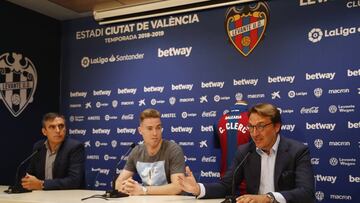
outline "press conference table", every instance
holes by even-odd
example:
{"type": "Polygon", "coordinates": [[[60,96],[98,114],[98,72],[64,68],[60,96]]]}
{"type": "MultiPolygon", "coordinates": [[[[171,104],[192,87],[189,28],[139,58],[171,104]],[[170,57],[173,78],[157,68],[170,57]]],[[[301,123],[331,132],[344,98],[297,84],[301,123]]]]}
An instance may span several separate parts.
{"type": "Polygon", "coordinates": [[[108,200],[97,198],[93,198],[81,201],[82,198],[88,197],[93,195],[97,195],[104,194],[104,191],[84,190],[65,190],[43,191],[35,191],[27,193],[15,194],[9,194],[2,192],[8,188],[7,186],[0,186],[0,203],[105,203],[109,202],[132,203],[163,203],[167,202],[174,203],[219,203],[224,199],[216,199],[206,200],[196,199],[195,197],[189,196],[174,195],[154,196],[149,195],[145,196],[132,196],[121,198],[109,198],[108,200]]]}

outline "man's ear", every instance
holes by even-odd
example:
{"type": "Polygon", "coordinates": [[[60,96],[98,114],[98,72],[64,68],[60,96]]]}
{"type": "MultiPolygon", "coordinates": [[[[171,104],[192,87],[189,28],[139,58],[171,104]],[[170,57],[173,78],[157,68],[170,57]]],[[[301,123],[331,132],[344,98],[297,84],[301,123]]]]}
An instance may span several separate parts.
{"type": "Polygon", "coordinates": [[[42,134],[45,136],[48,136],[46,134],[46,130],[43,126],[42,130],[42,134]]]}
{"type": "Polygon", "coordinates": [[[277,133],[279,133],[281,128],[281,123],[275,123],[274,126],[276,130],[277,133]]]}
{"type": "Polygon", "coordinates": [[[142,135],[141,127],[139,125],[138,130],[139,134],[142,135]]]}

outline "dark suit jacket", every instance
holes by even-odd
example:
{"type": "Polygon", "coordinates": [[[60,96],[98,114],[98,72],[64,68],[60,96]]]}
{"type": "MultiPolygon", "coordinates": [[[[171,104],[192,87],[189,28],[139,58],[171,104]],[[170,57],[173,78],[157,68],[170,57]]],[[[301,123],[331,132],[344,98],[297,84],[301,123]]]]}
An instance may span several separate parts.
{"type": "Polygon", "coordinates": [[[53,180],[44,180],[45,176],[45,168],[46,148],[44,144],[45,140],[41,140],[34,144],[34,149],[40,149],[39,153],[36,154],[32,159],[26,172],[35,176],[39,179],[44,181],[44,190],[63,189],[69,189],[84,188],[84,168],[85,156],[84,147],[82,143],[78,141],[69,138],[65,138],[57,153],[56,158],[54,162],[53,175],[53,180]]]}
{"type": "MultiPolygon", "coordinates": [[[[276,158],[274,176],[275,192],[280,192],[284,197],[288,203],[293,203],[297,202],[302,203],[309,203],[314,202],[314,178],[310,158],[309,151],[307,147],[301,143],[294,140],[283,137],[281,137],[276,158]]],[[[222,180],[217,183],[204,184],[206,190],[206,194],[204,198],[220,198],[231,194],[233,172],[236,167],[244,158],[249,151],[250,153],[243,165],[239,169],[235,179],[235,186],[239,185],[240,181],[244,178],[247,183],[247,192],[250,194],[258,194],[260,182],[261,162],[261,157],[256,151],[255,144],[250,143],[239,146],[237,151],[231,168],[226,173],[222,180]]]]}

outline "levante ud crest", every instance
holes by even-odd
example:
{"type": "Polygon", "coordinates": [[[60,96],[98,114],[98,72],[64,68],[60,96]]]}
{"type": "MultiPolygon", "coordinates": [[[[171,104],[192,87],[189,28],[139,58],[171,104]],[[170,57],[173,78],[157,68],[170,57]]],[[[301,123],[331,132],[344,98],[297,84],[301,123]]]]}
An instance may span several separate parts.
{"type": "Polygon", "coordinates": [[[232,7],[227,10],[226,20],[225,24],[227,33],[230,41],[235,47],[242,55],[247,56],[251,53],[261,40],[263,37],[266,30],[269,19],[269,10],[267,4],[264,2],[259,2],[255,4],[247,4],[240,7],[232,7]]]}
{"type": "Polygon", "coordinates": [[[5,53],[0,56],[0,98],[11,113],[15,117],[21,114],[21,113],[27,106],[27,105],[33,101],[33,96],[35,92],[37,84],[37,73],[35,67],[29,58],[22,56],[22,54],[12,53],[5,53]]]}

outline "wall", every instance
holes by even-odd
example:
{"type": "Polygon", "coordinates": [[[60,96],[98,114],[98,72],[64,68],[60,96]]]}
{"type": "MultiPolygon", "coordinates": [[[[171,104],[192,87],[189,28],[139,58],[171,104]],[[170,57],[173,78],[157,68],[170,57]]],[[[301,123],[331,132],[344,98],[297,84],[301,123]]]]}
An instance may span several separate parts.
{"type": "Polygon", "coordinates": [[[0,178],[0,184],[4,185],[13,184],[16,166],[32,152],[32,143],[41,138],[41,120],[44,113],[50,111],[59,111],[60,79],[60,22],[58,21],[4,1],[0,1],[1,34],[0,43],[0,70],[21,70],[23,74],[20,76],[14,73],[0,74],[0,119],[1,123],[0,162],[1,162],[0,169],[1,173],[0,178]],[[21,54],[22,58],[18,58],[12,53],[21,54]],[[15,82],[18,86],[10,86],[10,82],[15,82]]]}
{"type": "Polygon", "coordinates": [[[69,120],[69,134],[85,143],[87,154],[87,187],[97,189],[108,189],[115,172],[114,167],[119,160],[126,160],[125,152],[132,142],[141,142],[141,137],[136,130],[139,113],[146,108],[156,108],[163,113],[163,136],[180,144],[184,150],[187,162],[201,181],[208,182],[218,180],[219,152],[212,147],[213,130],[212,125],[221,114],[234,104],[236,96],[241,96],[252,105],[261,102],[272,102],[281,109],[283,120],[282,135],[302,141],[310,147],[316,182],[316,196],[319,202],[332,202],[343,200],[355,202],[359,201],[355,188],[359,188],[359,95],[359,59],[360,25],[358,21],[360,14],[358,1],[288,1],[272,0],[257,10],[264,13],[259,17],[245,18],[234,23],[229,18],[237,13],[228,13],[230,7],[104,26],[100,26],[90,18],[64,23],[62,97],[63,103],[61,107],[69,120]]]}

